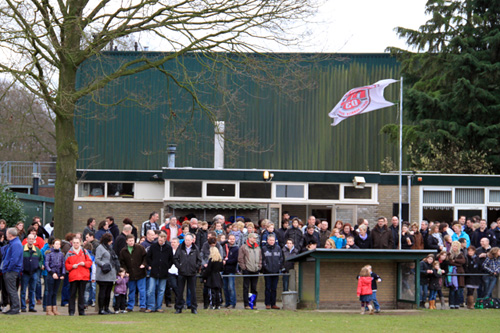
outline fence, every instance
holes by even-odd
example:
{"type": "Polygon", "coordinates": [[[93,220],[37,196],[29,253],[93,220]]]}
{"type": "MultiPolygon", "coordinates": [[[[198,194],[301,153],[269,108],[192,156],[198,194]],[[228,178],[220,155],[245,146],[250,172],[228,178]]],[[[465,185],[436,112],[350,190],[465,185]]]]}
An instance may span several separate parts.
{"type": "Polygon", "coordinates": [[[17,161],[4,161],[0,163],[0,183],[5,184],[10,187],[31,187],[33,184],[33,179],[35,175],[39,175],[40,180],[38,185],[54,185],[56,178],[56,162],[39,162],[17,161]]]}

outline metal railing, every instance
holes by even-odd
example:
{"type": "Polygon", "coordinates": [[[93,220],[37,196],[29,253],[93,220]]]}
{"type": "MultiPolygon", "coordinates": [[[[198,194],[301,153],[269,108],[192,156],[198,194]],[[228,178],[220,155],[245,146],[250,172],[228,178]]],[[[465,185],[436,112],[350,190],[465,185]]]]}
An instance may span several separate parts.
{"type": "Polygon", "coordinates": [[[56,178],[56,162],[39,162],[17,161],[2,161],[0,164],[0,183],[12,187],[18,187],[31,186],[33,183],[33,179],[35,175],[39,175],[40,181],[39,185],[54,185],[56,178]]]}

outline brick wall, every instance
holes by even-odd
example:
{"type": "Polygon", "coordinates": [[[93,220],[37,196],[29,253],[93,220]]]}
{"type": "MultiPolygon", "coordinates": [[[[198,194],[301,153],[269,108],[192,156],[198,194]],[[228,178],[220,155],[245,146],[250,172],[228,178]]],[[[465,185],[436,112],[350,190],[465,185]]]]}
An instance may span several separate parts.
{"type": "MultiPolygon", "coordinates": [[[[389,222],[392,216],[393,208],[393,203],[399,203],[399,189],[397,185],[382,185],[378,187],[379,190],[378,195],[379,205],[377,211],[377,216],[384,216],[388,218],[389,222]]],[[[419,214],[419,186],[412,186],[411,191],[411,213],[410,220],[413,222],[418,222],[419,214]]],[[[407,186],[402,186],[402,202],[408,202],[408,190],[407,186]]]]}
{"type": "MultiPolygon", "coordinates": [[[[364,265],[371,264],[374,272],[381,276],[383,281],[378,284],[377,298],[382,308],[382,309],[395,308],[396,304],[397,264],[393,262],[383,262],[379,261],[365,262],[344,262],[321,260],[320,293],[320,308],[325,309],[356,309],[360,307],[359,299],[356,294],[357,288],[357,276],[364,265]]],[[[300,307],[305,308],[314,308],[314,293],[310,294],[314,289],[314,262],[310,265],[303,265],[304,271],[302,285],[303,287],[300,307]],[[303,290],[307,290],[306,294],[303,290]]]]}
{"type": "Polygon", "coordinates": [[[160,212],[163,207],[163,203],[131,202],[102,202],[74,201],[74,214],[73,231],[82,231],[86,226],[87,219],[90,217],[95,217],[97,224],[108,216],[113,216],[121,231],[122,225],[121,221],[126,217],[130,218],[138,229],[139,233],[142,222],[148,219],[150,213],[154,211],[160,212]]]}

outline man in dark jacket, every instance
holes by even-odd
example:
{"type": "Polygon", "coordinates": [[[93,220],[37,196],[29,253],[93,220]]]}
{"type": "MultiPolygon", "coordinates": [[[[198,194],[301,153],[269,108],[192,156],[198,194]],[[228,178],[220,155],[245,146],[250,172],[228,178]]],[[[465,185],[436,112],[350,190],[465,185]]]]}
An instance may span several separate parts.
{"type": "Polygon", "coordinates": [[[397,216],[393,216],[391,220],[391,225],[389,228],[389,229],[392,233],[393,243],[393,249],[398,249],[399,247],[399,230],[400,226],[399,223],[399,219],[397,216]]]}
{"type": "MultiPolygon", "coordinates": [[[[239,248],[235,245],[236,239],[234,234],[230,234],[227,241],[221,244],[223,251],[223,262],[224,266],[223,271],[223,275],[235,275],[237,272],[238,256],[238,252],[239,248]]],[[[225,300],[225,308],[235,308],[236,300],[235,277],[223,277],[223,285],[225,300]]]]}
{"type": "Polygon", "coordinates": [[[487,227],[487,223],[485,219],[481,219],[479,223],[480,223],[480,227],[474,231],[474,232],[471,239],[471,244],[478,248],[481,246],[481,239],[483,238],[487,238],[489,239],[487,234],[488,230],[487,227]]]}
{"type": "Polygon", "coordinates": [[[282,222],[281,228],[279,228],[276,230],[275,231],[277,237],[278,245],[279,243],[282,247],[286,242],[285,234],[288,229],[289,225],[289,219],[287,218],[288,219],[283,219],[282,222]]]}
{"type": "Polygon", "coordinates": [[[20,308],[20,302],[16,284],[20,274],[23,269],[23,247],[19,238],[17,237],[18,233],[16,227],[7,229],[6,237],[9,242],[9,244],[1,248],[2,254],[1,270],[3,274],[4,283],[3,287],[6,289],[10,302],[10,310],[4,313],[10,315],[14,315],[19,314],[20,308]]]}
{"type": "Polygon", "coordinates": [[[119,256],[121,266],[129,275],[129,280],[128,284],[129,290],[127,309],[128,313],[132,311],[135,304],[135,299],[136,289],[139,289],[139,303],[141,312],[146,312],[146,306],[146,252],[143,246],[139,244],[135,244],[135,237],[131,234],[127,236],[127,246],[122,249],[119,256]]]}
{"type": "MultiPolygon", "coordinates": [[[[282,250],[276,242],[275,236],[270,234],[267,240],[267,244],[263,245],[261,250],[262,252],[262,268],[264,274],[278,274],[282,270],[284,261],[283,256],[282,250]]],[[[266,309],[280,309],[276,304],[276,299],[277,285],[279,280],[279,276],[265,276],[265,303],[266,309]]]]}
{"type": "Polygon", "coordinates": [[[176,299],[176,314],[180,314],[184,306],[184,300],[183,295],[186,284],[190,292],[191,300],[191,311],[193,314],[197,314],[196,285],[196,275],[199,271],[201,264],[201,258],[199,250],[193,242],[193,237],[191,234],[187,234],[184,239],[184,243],[179,247],[174,256],[174,263],[178,270],[178,288],[180,297],[176,299]]]}
{"type": "Polygon", "coordinates": [[[39,278],[40,269],[42,268],[43,259],[40,250],[34,245],[35,237],[33,234],[28,234],[27,239],[27,243],[23,249],[23,271],[21,283],[21,291],[20,295],[21,299],[21,311],[26,313],[26,288],[28,288],[28,297],[30,301],[29,308],[29,312],[38,312],[35,308],[35,302],[36,298],[35,294],[36,290],[36,285],[39,278]]]}
{"type": "Polygon", "coordinates": [[[168,278],[168,271],[173,263],[173,254],[171,246],[166,243],[167,234],[161,232],[157,242],[152,244],[147,252],[146,259],[150,275],[147,282],[148,287],[147,294],[147,307],[146,312],[165,312],[161,309],[168,278]]]}
{"type": "Polygon", "coordinates": [[[328,222],[326,221],[322,221],[320,225],[319,238],[319,242],[320,248],[324,248],[325,246],[326,241],[330,238],[331,231],[328,228],[328,222]]]}
{"type": "Polygon", "coordinates": [[[313,225],[308,225],[306,228],[306,232],[304,233],[302,251],[306,251],[306,246],[311,243],[310,242],[314,240],[316,244],[320,244],[319,233],[314,229],[317,228],[313,225]]]}
{"type": "Polygon", "coordinates": [[[394,243],[392,233],[389,229],[386,224],[386,220],[384,217],[380,217],[377,222],[377,224],[371,233],[372,243],[372,249],[393,249],[393,245],[394,243]]]}
{"type": "Polygon", "coordinates": [[[108,223],[108,228],[109,232],[113,235],[113,240],[115,240],[119,235],[120,234],[119,227],[115,224],[113,216],[109,216],[105,218],[108,223]]]}
{"type": "MultiPolygon", "coordinates": [[[[481,246],[477,248],[475,253],[478,257],[479,265],[482,269],[482,273],[486,273],[486,272],[483,267],[484,262],[486,259],[489,252],[492,248],[490,244],[489,239],[485,237],[483,237],[480,241],[481,246]]],[[[487,276],[483,276],[482,278],[481,276],[481,284],[479,285],[478,294],[478,298],[482,298],[486,295],[485,294],[486,291],[484,287],[487,276]]]]}
{"type": "Polygon", "coordinates": [[[116,238],[115,239],[113,243],[113,249],[116,254],[119,255],[122,249],[127,246],[127,236],[131,234],[132,230],[133,229],[131,225],[125,225],[123,228],[122,233],[116,238]]]}

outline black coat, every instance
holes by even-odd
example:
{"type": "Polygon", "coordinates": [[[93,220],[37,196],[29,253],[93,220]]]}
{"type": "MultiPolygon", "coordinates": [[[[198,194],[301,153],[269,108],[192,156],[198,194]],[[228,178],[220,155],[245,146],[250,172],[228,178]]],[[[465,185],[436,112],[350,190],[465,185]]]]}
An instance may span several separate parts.
{"type": "Polygon", "coordinates": [[[411,249],[415,242],[415,240],[414,236],[409,234],[409,232],[408,231],[405,235],[401,235],[401,248],[404,249],[411,249]],[[408,243],[408,239],[410,239],[410,246],[408,243]]]}
{"type": "Polygon", "coordinates": [[[428,274],[427,271],[428,270],[432,270],[432,264],[430,264],[424,260],[423,259],[420,263],[420,285],[427,285],[429,284],[429,280],[432,274],[428,274]]]}
{"type": "Polygon", "coordinates": [[[299,254],[298,250],[294,247],[291,252],[287,247],[283,247],[282,252],[283,252],[284,266],[286,272],[288,272],[292,269],[294,269],[294,262],[286,261],[286,259],[291,258],[299,254]]]}
{"type": "Polygon", "coordinates": [[[173,256],[172,247],[166,243],[162,247],[157,243],[153,243],[149,248],[147,252],[146,259],[149,268],[151,266],[150,275],[151,277],[160,279],[164,279],[168,278],[168,271],[173,263],[173,256]]]}
{"type": "Polygon", "coordinates": [[[186,245],[184,241],[179,247],[176,252],[174,256],[174,263],[178,270],[178,274],[182,276],[195,276],[198,272],[200,268],[201,264],[201,256],[199,251],[195,244],[192,244],[191,250],[189,255],[186,250],[186,245]]]}
{"type": "Polygon", "coordinates": [[[239,247],[235,245],[234,246],[230,246],[228,242],[226,240],[225,242],[221,244],[223,251],[223,261],[225,261],[223,272],[225,274],[236,274],[237,272],[238,256],[239,247]]]}
{"type": "Polygon", "coordinates": [[[372,244],[372,248],[375,249],[393,249],[394,241],[392,233],[390,229],[385,226],[381,228],[377,225],[372,231],[370,235],[371,236],[372,244]]]}
{"type": "Polygon", "coordinates": [[[372,240],[371,241],[371,236],[367,234],[367,238],[364,240],[358,235],[356,235],[355,240],[355,244],[361,249],[370,249],[372,240]]]}
{"type": "Polygon", "coordinates": [[[116,239],[119,235],[120,234],[119,227],[115,224],[117,223],[113,223],[110,227],[109,225],[109,230],[112,235],[113,235],[113,239],[116,239]]]}
{"type": "Polygon", "coordinates": [[[216,262],[209,259],[207,266],[203,272],[202,276],[205,281],[205,286],[209,288],[218,289],[222,289],[223,285],[222,277],[220,273],[223,269],[223,262],[221,261],[216,262]]]}
{"type": "Polygon", "coordinates": [[[300,253],[303,243],[303,239],[304,235],[302,231],[297,228],[291,227],[286,231],[285,236],[285,243],[287,239],[291,239],[294,241],[294,245],[300,253]]]}
{"type": "Polygon", "coordinates": [[[428,235],[427,240],[427,249],[433,249],[439,252],[439,243],[437,239],[431,235],[428,235]]]}
{"type": "MultiPolygon", "coordinates": [[[[466,273],[482,273],[482,266],[479,259],[480,259],[476,254],[475,256],[471,257],[467,255],[466,258],[467,261],[464,267],[466,273]]],[[[465,279],[465,284],[468,285],[475,286],[479,286],[482,282],[482,277],[480,276],[466,276],[465,279]]]]}
{"type": "Polygon", "coordinates": [[[127,236],[124,234],[122,233],[114,240],[113,245],[113,249],[115,253],[119,255],[121,251],[124,247],[127,247],[126,238],[127,236]]]}
{"type": "Polygon", "coordinates": [[[433,271],[433,273],[429,275],[429,289],[432,290],[441,290],[441,288],[442,274],[438,274],[438,272],[436,269],[432,269],[433,271]]]}
{"type": "Polygon", "coordinates": [[[263,245],[261,249],[262,255],[262,269],[264,273],[278,273],[283,267],[283,262],[284,262],[282,250],[279,245],[275,243],[273,246],[267,244],[263,245]]]}

